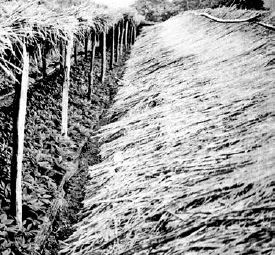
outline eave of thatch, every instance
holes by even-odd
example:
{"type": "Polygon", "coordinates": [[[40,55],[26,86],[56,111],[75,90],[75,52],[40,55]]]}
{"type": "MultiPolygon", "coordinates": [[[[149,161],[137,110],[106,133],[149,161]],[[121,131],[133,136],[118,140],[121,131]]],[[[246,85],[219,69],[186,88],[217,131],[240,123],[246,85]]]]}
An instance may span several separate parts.
{"type": "MultiPolygon", "coordinates": [[[[272,252],[272,214],[275,208],[274,185],[275,181],[274,134],[275,117],[274,106],[274,67],[273,44],[274,32],[253,24],[224,24],[216,23],[189,13],[185,13],[166,22],[150,28],[138,39],[133,49],[124,78],[124,85],[119,91],[110,114],[111,123],[101,128],[96,137],[102,142],[101,151],[102,162],[90,168],[91,179],[86,191],[82,220],[75,227],[75,231],[67,241],[61,253],[67,255],[104,254],[250,254],[261,252],[268,254],[272,252]]],[[[243,10],[243,16],[250,14],[243,10]]]]}
{"type": "MultiPolygon", "coordinates": [[[[66,41],[74,36],[81,40],[87,32],[89,33],[92,31],[99,33],[103,31],[107,31],[115,24],[124,17],[123,11],[110,9],[90,2],[83,2],[81,5],[64,8],[57,6],[50,6],[47,2],[43,3],[37,0],[35,1],[10,1],[1,3],[0,14],[0,66],[5,72],[14,77],[14,68],[13,63],[8,60],[13,57],[18,59],[18,53],[20,56],[20,45],[25,44],[31,48],[31,53],[36,54],[36,50],[43,46],[47,41],[47,47],[55,48],[60,41],[66,41]],[[18,52],[15,52],[15,47],[18,47],[18,52]]],[[[137,16],[132,10],[131,14],[127,13],[128,17],[138,23],[137,16]]]]}

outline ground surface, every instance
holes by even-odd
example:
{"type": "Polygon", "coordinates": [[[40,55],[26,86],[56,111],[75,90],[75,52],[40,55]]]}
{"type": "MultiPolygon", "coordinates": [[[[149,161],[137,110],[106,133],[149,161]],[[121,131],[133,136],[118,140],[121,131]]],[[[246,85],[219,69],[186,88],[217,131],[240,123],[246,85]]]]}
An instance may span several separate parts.
{"type": "MultiPolygon", "coordinates": [[[[252,24],[224,24],[216,23],[190,13],[186,13],[148,29],[139,37],[133,49],[124,78],[124,86],[119,89],[115,102],[109,114],[111,123],[101,128],[95,137],[99,139],[102,162],[89,168],[91,179],[86,189],[86,197],[81,215],[82,219],[75,227],[75,231],[66,242],[61,253],[78,255],[97,254],[271,254],[274,250],[274,186],[275,182],[274,133],[275,120],[274,103],[274,32],[252,24]]],[[[238,17],[247,16],[247,11],[238,12],[238,17]]]]}
{"type": "MultiPolygon", "coordinates": [[[[46,78],[36,77],[40,74],[32,70],[35,79],[31,77],[31,84],[28,94],[28,107],[24,155],[24,168],[23,195],[24,205],[23,209],[24,217],[24,231],[19,233],[14,225],[14,219],[9,216],[9,174],[12,139],[12,95],[7,98],[1,100],[0,109],[0,134],[1,146],[0,163],[1,167],[0,182],[0,201],[1,205],[0,216],[0,250],[4,255],[15,254],[57,254],[59,247],[59,241],[63,240],[71,234],[71,226],[79,220],[77,214],[82,206],[82,201],[84,197],[84,188],[88,177],[87,172],[88,166],[99,162],[98,147],[97,140],[89,137],[99,128],[101,122],[106,124],[105,112],[109,107],[117,90],[118,84],[117,78],[121,78],[124,72],[124,63],[127,58],[127,53],[120,60],[112,71],[108,71],[105,83],[99,82],[100,66],[100,56],[97,56],[95,70],[96,75],[93,90],[94,94],[91,101],[87,100],[87,93],[89,65],[89,61],[84,60],[83,56],[79,56],[78,65],[72,65],[69,110],[69,140],[60,136],[62,81],[62,76],[58,68],[46,78]]],[[[2,75],[0,96],[13,92],[13,83],[6,77],[2,75]]]]}

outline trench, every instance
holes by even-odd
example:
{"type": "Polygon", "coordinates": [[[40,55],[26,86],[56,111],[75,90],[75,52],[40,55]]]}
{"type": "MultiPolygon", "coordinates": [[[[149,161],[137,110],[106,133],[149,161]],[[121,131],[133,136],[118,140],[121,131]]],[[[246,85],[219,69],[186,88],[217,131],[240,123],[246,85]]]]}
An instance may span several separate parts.
{"type": "MultiPolygon", "coordinates": [[[[60,249],[60,243],[71,235],[73,231],[73,225],[81,219],[78,215],[81,209],[85,194],[85,187],[89,178],[88,173],[88,167],[101,161],[98,152],[98,141],[92,136],[101,126],[109,122],[107,113],[117,92],[119,80],[123,77],[125,69],[125,63],[129,57],[130,51],[128,49],[120,58],[112,70],[107,70],[105,83],[100,82],[101,56],[98,52],[95,59],[95,69],[94,92],[91,100],[87,100],[87,88],[89,68],[89,58],[85,59],[84,54],[80,54],[78,64],[72,66],[69,106],[69,126],[68,139],[63,138],[60,134],[61,112],[62,72],[56,68],[45,78],[30,77],[31,81],[28,97],[28,102],[25,135],[24,164],[23,210],[24,226],[27,231],[23,233],[19,232],[10,233],[10,238],[17,241],[8,247],[0,247],[6,249],[14,254],[57,254],[60,249]],[[26,241],[33,244],[24,247],[26,241]]],[[[13,101],[12,82],[2,75],[0,80],[2,87],[0,93],[9,95],[1,99],[0,114],[0,131],[1,147],[0,164],[2,169],[1,176],[2,180],[8,180],[12,143],[12,131],[13,101]]],[[[9,211],[9,199],[2,199],[1,210],[9,211]]],[[[107,56],[108,64],[110,60],[110,52],[107,56]]]]}
{"type": "MultiPolygon", "coordinates": [[[[101,160],[99,153],[99,142],[93,135],[101,126],[109,123],[110,121],[107,115],[108,110],[112,104],[118,88],[118,82],[123,76],[125,69],[125,63],[129,57],[130,53],[130,50],[125,52],[118,63],[116,63],[113,69],[107,72],[105,84],[103,84],[96,78],[94,86],[95,93],[91,100],[91,104],[96,106],[97,117],[95,118],[92,129],[85,134],[81,134],[81,132],[76,132],[80,137],[75,137],[71,132],[71,138],[74,143],[80,143],[78,150],[78,168],[75,173],[64,185],[65,197],[67,204],[57,215],[51,228],[51,233],[49,236],[48,241],[41,246],[41,254],[48,254],[49,250],[51,254],[57,254],[60,249],[60,242],[68,238],[74,232],[74,225],[81,220],[80,216],[78,214],[83,207],[82,203],[85,197],[85,187],[89,179],[88,171],[89,167],[100,162],[101,160]]],[[[72,76],[73,82],[78,82],[78,87],[82,87],[79,83],[79,77],[83,77],[80,72],[88,73],[89,69],[89,63],[84,61],[77,67],[73,67],[72,72],[72,76]]],[[[100,72],[100,57],[98,56],[95,64],[96,68],[95,72],[100,72]]],[[[84,119],[94,118],[90,113],[83,113],[84,119]]],[[[83,128],[84,124],[80,124],[79,129],[83,128]]],[[[76,93],[76,97],[81,96],[76,93]]],[[[75,106],[78,110],[80,107],[75,106]]],[[[108,61],[110,57],[108,54],[108,61]]]]}

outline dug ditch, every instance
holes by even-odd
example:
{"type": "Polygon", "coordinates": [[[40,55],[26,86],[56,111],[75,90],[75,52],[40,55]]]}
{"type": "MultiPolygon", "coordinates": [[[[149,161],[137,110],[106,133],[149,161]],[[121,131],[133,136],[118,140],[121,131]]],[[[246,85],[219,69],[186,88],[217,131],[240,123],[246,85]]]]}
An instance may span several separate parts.
{"type": "MultiPolygon", "coordinates": [[[[69,107],[69,126],[67,139],[60,135],[62,87],[62,76],[60,70],[54,70],[46,79],[34,77],[28,93],[28,108],[25,135],[23,197],[24,232],[13,231],[12,219],[8,219],[10,201],[3,194],[0,214],[1,218],[10,220],[11,224],[4,230],[10,235],[6,235],[3,250],[7,249],[14,254],[57,254],[60,242],[68,237],[72,232],[72,225],[79,220],[78,213],[81,208],[84,197],[84,188],[88,179],[88,167],[100,161],[97,141],[92,135],[102,124],[108,122],[105,114],[112,103],[118,87],[118,81],[123,75],[125,68],[124,64],[130,53],[126,52],[112,70],[108,71],[104,85],[99,80],[101,55],[96,56],[95,69],[95,77],[93,89],[94,94],[91,100],[87,100],[87,90],[89,67],[89,62],[81,57],[76,65],[72,66],[69,107]]],[[[11,96],[12,86],[5,78],[1,81],[3,93],[10,95],[0,109],[0,127],[1,151],[0,160],[2,170],[1,175],[1,191],[10,193],[9,182],[9,168],[11,161],[12,135],[12,117],[13,113],[11,96]]]]}

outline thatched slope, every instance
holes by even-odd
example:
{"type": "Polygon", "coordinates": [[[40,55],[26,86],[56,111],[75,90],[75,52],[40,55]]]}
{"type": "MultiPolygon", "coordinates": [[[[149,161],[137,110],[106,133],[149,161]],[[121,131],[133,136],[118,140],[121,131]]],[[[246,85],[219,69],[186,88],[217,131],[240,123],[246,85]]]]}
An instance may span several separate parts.
{"type": "Polygon", "coordinates": [[[135,44],[125,77],[124,85],[120,90],[111,113],[112,123],[102,128],[98,135],[103,143],[101,149],[102,163],[91,167],[91,180],[87,190],[83,219],[76,227],[76,231],[68,241],[62,253],[67,254],[252,254],[259,252],[270,255],[272,251],[274,230],[271,223],[274,213],[275,158],[274,154],[275,126],[274,93],[274,59],[272,44],[275,33],[255,25],[214,23],[204,18],[188,13],[148,29],[135,44]]]}

